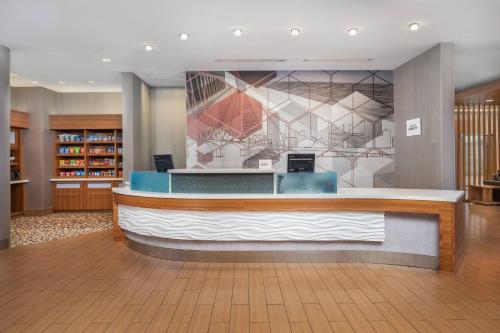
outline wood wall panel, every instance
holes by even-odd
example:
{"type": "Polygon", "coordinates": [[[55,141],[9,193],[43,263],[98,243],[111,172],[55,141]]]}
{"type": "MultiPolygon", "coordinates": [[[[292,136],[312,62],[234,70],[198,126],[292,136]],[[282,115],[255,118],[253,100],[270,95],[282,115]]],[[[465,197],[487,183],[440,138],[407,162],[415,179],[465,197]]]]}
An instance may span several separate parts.
{"type": "Polygon", "coordinates": [[[455,126],[457,143],[455,147],[457,166],[456,170],[457,182],[457,189],[464,190],[467,192],[467,199],[469,199],[468,190],[470,185],[482,185],[484,180],[489,178],[500,169],[500,135],[499,131],[500,127],[500,106],[479,104],[480,105],[460,105],[455,107],[455,126]]]}
{"type": "Polygon", "coordinates": [[[25,129],[29,128],[30,119],[30,115],[29,113],[15,110],[11,110],[11,112],[10,127],[19,128],[25,128],[25,129]]]}
{"type": "Polygon", "coordinates": [[[50,125],[50,129],[55,130],[88,129],[92,129],[96,130],[101,129],[122,129],[122,114],[105,114],[97,115],[93,114],[91,115],[51,115],[49,119],[50,125]]]}

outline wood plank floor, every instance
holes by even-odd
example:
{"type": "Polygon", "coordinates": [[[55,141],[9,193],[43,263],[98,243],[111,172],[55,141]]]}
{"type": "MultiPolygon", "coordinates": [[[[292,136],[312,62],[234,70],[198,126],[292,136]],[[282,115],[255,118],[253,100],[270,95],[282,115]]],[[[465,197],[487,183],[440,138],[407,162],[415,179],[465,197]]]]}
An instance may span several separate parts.
{"type": "Polygon", "coordinates": [[[123,245],[111,242],[111,232],[104,232],[0,251],[0,332],[276,332],[500,332],[500,207],[469,206],[468,211],[466,257],[457,275],[424,269],[372,264],[233,264],[178,262],[151,258],[134,252],[123,245]]]}

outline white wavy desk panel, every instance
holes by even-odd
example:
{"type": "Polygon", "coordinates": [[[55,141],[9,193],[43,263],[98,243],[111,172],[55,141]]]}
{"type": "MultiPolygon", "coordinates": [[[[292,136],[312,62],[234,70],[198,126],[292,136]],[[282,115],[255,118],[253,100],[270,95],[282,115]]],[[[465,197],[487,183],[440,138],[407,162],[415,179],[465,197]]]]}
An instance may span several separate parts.
{"type": "Polygon", "coordinates": [[[180,240],[227,241],[358,241],[383,242],[385,237],[385,226],[384,213],[364,212],[248,212],[198,212],[142,208],[119,205],[118,210],[118,220],[121,228],[141,235],[180,240]]]}

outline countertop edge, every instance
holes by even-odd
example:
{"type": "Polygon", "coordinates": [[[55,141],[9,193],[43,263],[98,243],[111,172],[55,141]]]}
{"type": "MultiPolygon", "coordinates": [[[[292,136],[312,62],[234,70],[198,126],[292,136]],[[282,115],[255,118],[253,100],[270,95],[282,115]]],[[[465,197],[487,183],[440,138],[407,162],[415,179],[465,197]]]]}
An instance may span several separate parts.
{"type": "MultiPolygon", "coordinates": [[[[250,200],[255,199],[267,199],[271,200],[280,199],[374,199],[397,200],[435,201],[455,203],[461,200],[464,195],[463,191],[444,191],[447,192],[457,192],[455,193],[444,193],[443,196],[429,195],[413,195],[403,194],[399,195],[395,194],[391,195],[381,194],[355,194],[349,193],[327,194],[250,194],[252,195],[244,194],[175,194],[137,191],[133,191],[126,187],[121,188],[114,188],[112,192],[119,194],[130,196],[158,198],[171,199],[182,199],[203,200],[246,199],[250,200]]],[[[441,190],[433,190],[438,192],[441,190]]]]}
{"type": "Polygon", "coordinates": [[[22,179],[24,180],[20,180],[10,181],[11,186],[12,185],[17,184],[22,184],[29,183],[29,180],[28,180],[22,179]]]}
{"type": "Polygon", "coordinates": [[[64,178],[53,178],[49,180],[52,182],[78,182],[85,181],[83,182],[102,181],[123,181],[123,178],[68,178],[70,179],[64,178]]]}

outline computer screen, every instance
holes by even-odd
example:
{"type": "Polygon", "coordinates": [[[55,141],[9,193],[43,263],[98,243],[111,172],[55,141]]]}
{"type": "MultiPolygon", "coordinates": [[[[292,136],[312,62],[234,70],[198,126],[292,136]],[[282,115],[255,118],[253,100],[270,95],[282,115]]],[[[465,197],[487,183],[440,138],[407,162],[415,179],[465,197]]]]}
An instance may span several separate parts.
{"type": "Polygon", "coordinates": [[[288,154],[288,161],[287,172],[314,172],[315,160],[315,154],[288,154]]]}
{"type": "Polygon", "coordinates": [[[166,172],[171,169],[174,169],[174,166],[171,154],[162,154],[160,155],[154,155],[154,160],[157,172],[166,172]]]}

